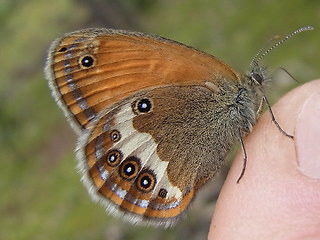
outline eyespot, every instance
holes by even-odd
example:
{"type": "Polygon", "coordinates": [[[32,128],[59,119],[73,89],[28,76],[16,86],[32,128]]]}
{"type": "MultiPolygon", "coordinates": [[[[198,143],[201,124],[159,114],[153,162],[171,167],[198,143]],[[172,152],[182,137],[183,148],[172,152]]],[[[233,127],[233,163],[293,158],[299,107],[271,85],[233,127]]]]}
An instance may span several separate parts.
{"type": "Polygon", "coordinates": [[[117,130],[113,130],[110,134],[110,138],[112,142],[117,142],[121,139],[121,135],[119,131],[117,130]]]}
{"type": "Polygon", "coordinates": [[[80,63],[82,67],[87,68],[92,67],[94,63],[94,58],[92,56],[88,55],[89,56],[85,56],[80,59],[80,63]]]}
{"type": "Polygon", "coordinates": [[[138,174],[140,170],[141,165],[139,159],[133,156],[131,157],[129,157],[123,161],[119,168],[119,173],[122,178],[129,181],[135,178],[138,174]]]}
{"type": "Polygon", "coordinates": [[[161,198],[165,198],[167,195],[168,191],[166,189],[162,188],[161,188],[158,193],[158,196],[161,198]]]}
{"type": "Polygon", "coordinates": [[[138,100],[133,103],[132,108],[133,106],[133,111],[137,114],[146,113],[150,112],[152,108],[152,104],[150,100],[148,98],[144,98],[139,100],[138,100]]]}
{"type": "Polygon", "coordinates": [[[66,47],[62,47],[62,48],[57,51],[59,52],[63,52],[67,51],[67,48],[66,47]]]}
{"type": "Polygon", "coordinates": [[[115,167],[119,165],[122,160],[123,156],[123,154],[118,150],[110,150],[106,155],[106,159],[105,159],[107,164],[112,167],[115,167]]]}
{"type": "Polygon", "coordinates": [[[136,180],[136,185],[138,189],[139,190],[145,193],[147,193],[153,190],[156,184],[156,179],[155,175],[152,170],[146,169],[141,172],[136,180]]]}

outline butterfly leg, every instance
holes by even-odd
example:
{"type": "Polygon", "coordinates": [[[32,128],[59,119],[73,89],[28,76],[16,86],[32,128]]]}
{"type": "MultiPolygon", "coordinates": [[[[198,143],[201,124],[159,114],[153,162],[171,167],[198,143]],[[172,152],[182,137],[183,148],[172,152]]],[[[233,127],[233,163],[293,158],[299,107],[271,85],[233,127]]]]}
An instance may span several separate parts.
{"type": "Polygon", "coordinates": [[[274,123],[280,132],[285,135],[285,136],[290,138],[293,139],[293,136],[285,132],[280,126],[276,120],[273,113],[270,105],[265,95],[264,94],[263,98],[266,104],[271,115],[271,118],[274,123]]]}
{"type": "Polygon", "coordinates": [[[245,172],[247,161],[247,155],[243,141],[241,134],[241,132],[239,129],[239,138],[241,146],[241,147],[243,154],[243,165],[241,173],[237,181],[237,183],[239,183],[245,172]]]}
{"type": "Polygon", "coordinates": [[[265,101],[262,99],[260,103],[259,107],[256,113],[256,114],[258,118],[261,114],[265,104],[265,101]]]}

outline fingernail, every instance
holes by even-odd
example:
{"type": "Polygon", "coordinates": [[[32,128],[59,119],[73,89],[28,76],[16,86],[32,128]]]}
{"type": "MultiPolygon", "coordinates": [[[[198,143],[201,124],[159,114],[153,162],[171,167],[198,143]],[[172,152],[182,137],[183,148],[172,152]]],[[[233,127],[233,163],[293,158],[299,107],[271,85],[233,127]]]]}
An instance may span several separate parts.
{"type": "Polygon", "coordinates": [[[295,141],[299,168],[303,174],[313,179],[320,179],[320,92],[312,95],[306,100],[298,117],[295,132],[295,141]]]}

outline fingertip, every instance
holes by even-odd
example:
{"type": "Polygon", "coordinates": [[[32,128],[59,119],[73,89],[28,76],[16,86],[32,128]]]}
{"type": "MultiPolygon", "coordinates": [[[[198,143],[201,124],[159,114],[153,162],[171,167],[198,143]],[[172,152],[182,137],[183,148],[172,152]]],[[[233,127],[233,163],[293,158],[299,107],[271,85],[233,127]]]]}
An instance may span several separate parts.
{"type": "Polygon", "coordinates": [[[299,114],[295,130],[295,142],[297,155],[297,159],[299,168],[304,175],[313,179],[320,179],[320,120],[320,91],[311,95],[305,102],[299,114]]]}
{"type": "MultiPolygon", "coordinates": [[[[209,234],[209,239],[243,239],[247,238],[254,239],[270,239],[279,231],[290,228],[297,230],[287,233],[293,235],[311,230],[319,223],[320,219],[307,212],[309,207],[313,211],[320,211],[319,201],[320,195],[314,196],[320,186],[319,183],[307,181],[302,175],[298,165],[296,149],[300,150],[296,145],[299,141],[305,143],[303,134],[310,136],[303,128],[306,123],[302,123],[302,130],[299,126],[299,121],[304,122],[302,115],[298,118],[303,109],[304,102],[313,94],[320,91],[320,79],[308,83],[295,89],[282,98],[272,109],[277,120],[281,127],[287,132],[294,135],[294,140],[280,133],[271,120],[269,112],[265,112],[256,124],[252,133],[245,139],[244,143],[248,157],[248,161],[245,173],[238,185],[236,182],[241,172],[243,161],[243,154],[239,151],[233,163],[219,197],[214,214],[209,234]],[[308,221],[308,226],[302,225],[308,221]],[[294,220],[299,216],[299,221],[294,220]]],[[[299,165],[309,171],[314,165],[310,161],[299,165]]],[[[314,98],[307,111],[315,110],[314,103],[320,101],[314,98]]],[[[305,112],[306,116],[313,114],[318,119],[316,113],[305,112]]],[[[316,131],[312,132],[320,136],[318,132],[319,126],[316,131]]],[[[315,122],[309,131],[314,130],[315,122]]],[[[317,148],[312,151],[320,152],[317,148]]]]}

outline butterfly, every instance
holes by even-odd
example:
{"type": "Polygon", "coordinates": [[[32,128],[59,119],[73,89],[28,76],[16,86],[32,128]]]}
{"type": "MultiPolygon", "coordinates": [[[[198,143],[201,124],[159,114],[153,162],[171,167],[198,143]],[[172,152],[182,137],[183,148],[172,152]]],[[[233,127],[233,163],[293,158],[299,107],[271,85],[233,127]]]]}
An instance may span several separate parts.
{"type": "Polygon", "coordinates": [[[109,213],[119,216],[132,223],[148,224],[166,227],[173,226],[183,217],[199,189],[218,172],[226,157],[236,142],[240,141],[245,157],[244,167],[238,181],[242,178],[245,168],[246,156],[242,138],[248,134],[257,120],[264,102],[268,105],[273,120],[280,130],[285,134],[275,120],[264,93],[269,79],[266,68],[259,64],[259,60],[271,50],[290,37],[299,32],[313,28],[305,27],[294,32],[263,53],[259,52],[252,62],[247,74],[240,74],[225,63],[213,56],[181,43],[151,34],[111,29],[86,29],[66,34],[53,42],[49,50],[45,71],[54,98],[79,137],[76,149],[76,155],[83,182],[93,200],[101,203],[109,213]]]}

